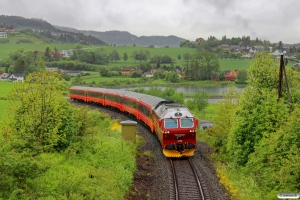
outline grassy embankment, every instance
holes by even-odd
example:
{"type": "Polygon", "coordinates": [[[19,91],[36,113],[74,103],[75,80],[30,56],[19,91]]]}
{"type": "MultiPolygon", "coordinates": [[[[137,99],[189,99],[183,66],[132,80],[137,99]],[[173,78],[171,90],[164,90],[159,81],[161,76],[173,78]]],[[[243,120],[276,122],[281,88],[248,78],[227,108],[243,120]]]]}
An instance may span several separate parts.
{"type": "Polygon", "coordinates": [[[0,81],[0,121],[6,114],[8,103],[8,101],[6,99],[7,94],[9,93],[13,86],[13,82],[6,82],[0,81]]]}

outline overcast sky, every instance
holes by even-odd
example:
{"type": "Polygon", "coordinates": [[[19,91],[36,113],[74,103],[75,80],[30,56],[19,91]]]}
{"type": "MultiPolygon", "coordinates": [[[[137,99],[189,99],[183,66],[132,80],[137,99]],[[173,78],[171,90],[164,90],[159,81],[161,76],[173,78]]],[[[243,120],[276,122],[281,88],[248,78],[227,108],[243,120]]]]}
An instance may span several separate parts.
{"type": "Polygon", "coordinates": [[[173,35],[193,41],[199,37],[206,39],[211,35],[215,36],[219,39],[226,34],[227,37],[235,37],[250,36],[252,40],[257,37],[261,39],[268,39],[271,43],[281,41],[284,43],[300,43],[300,0],[207,0],[0,0],[0,15],[15,15],[27,18],[40,18],[54,25],[69,27],[82,30],[108,31],[112,30],[127,31],[137,36],[166,36],[173,35]]]}

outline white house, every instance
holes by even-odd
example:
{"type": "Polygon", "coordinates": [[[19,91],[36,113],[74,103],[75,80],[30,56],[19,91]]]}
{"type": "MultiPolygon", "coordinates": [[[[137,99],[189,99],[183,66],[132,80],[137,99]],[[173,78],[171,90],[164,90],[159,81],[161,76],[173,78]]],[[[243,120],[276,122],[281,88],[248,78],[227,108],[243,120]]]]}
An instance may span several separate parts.
{"type": "Polygon", "coordinates": [[[0,38],[7,38],[7,33],[5,32],[0,32],[0,38]]]}
{"type": "Polygon", "coordinates": [[[16,74],[12,74],[7,78],[10,80],[14,82],[23,82],[24,80],[24,74],[20,73],[14,73],[16,74]]]}
{"type": "Polygon", "coordinates": [[[63,50],[59,53],[61,53],[63,57],[69,57],[73,55],[73,51],[71,50],[63,50]]]}
{"type": "Polygon", "coordinates": [[[7,80],[9,76],[9,74],[7,73],[2,73],[0,76],[0,80],[7,80]]]}
{"type": "Polygon", "coordinates": [[[46,71],[49,71],[47,72],[51,71],[58,72],[60,70],[56,67],[46,67],[46,71]]]}
{"type": "Polygon", "coordinates": [[[155,73],[156,69],[152,69],[144,73],[143,74],[144,77],[153,77],[154,73],[155,73]]]}
{"type": "Polygon", "coordinates": [[[81,75],[81,71],[75,70],[65,70],[64,73],[69,74],[72,76],[74,76],[81,75]]]}

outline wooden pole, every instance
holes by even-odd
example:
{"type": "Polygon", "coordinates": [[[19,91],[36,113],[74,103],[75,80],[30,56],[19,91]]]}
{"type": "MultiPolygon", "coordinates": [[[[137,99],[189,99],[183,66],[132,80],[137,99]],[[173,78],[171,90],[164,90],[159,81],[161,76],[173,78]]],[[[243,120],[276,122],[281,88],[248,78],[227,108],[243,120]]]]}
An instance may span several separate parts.
{"type": "Polygon", "coordinates": [[[283,66],[283,71],[284,73],[286,86],[288,95],[288,99],[291,104],[291,98],[289,90],[288,79],[287,78],[285,66],[283,66]]]}
{"type": "Polygon", "coordinates": [[[282,93],[282,78],[283,64],[284,66],[283,61],[283,55],[281,55],[280,62],[279,78],[278,87],[278,102],[281,97],[282,93]]]}

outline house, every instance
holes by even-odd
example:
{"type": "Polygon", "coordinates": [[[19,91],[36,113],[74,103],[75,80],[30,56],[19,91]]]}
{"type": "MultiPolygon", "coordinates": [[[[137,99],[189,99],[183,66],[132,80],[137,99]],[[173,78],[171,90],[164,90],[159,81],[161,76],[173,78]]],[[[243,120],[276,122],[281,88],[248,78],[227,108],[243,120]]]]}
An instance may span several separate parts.
{"type": "Polygon", "coordinates": [[[197,37],[196,42],[199,43],[203,42],[203,38],[198,38],[197,37]]]}
{"type": "Polygon", "coordinates": [[[61,53],[62,57],[69,57],[73,55],[73,51],[71,50],[63,50],[59,53],[61,53]]]}
{"type": "Polygon", "coordinates": [[[228,45],[221,45],[220,48],[224,50],[230,50],[231,47],[228,45]]]}
{"type": "Polygon", "coordinates": [[[234,81],[236,77],[235,77],[232,75],[225,75],[225,79],[223,80],[228,81],[234,81]]]}
{"type": "Polygon", "coordinates": [[[143,74],[144,77],[153,77],[154,73],[155,73],[156,69],[152,69],[144,73],[143,74]]]}
{"type": "Polygon", "coordinates": [[[233,48],[235,52],[240,51],[240,47],[241,49],[240,45],[232,45],[231,48],[233,48]]]}
{"type": "Polygon", "coordinates": [[[133,68],[123,68],[122,71],[122,76],[125,75],[130,75],[131,72],[136,71],[136,68],[132,67],[133,68]]]}
{"type": "Polygon", "coordinates": [[[10,80],[14,82],[23,82],[24,80],[24,74],[22,73],[13,73],[15,74],[11,74],[8,78],[10,80]]]}
{"type": "Polygon", "coordinates": [[[81,75],[81,71],[77,70],[65,70],[64,73],[69,74],[72,76],[74,76],[81,75]]]}
{"type": "Polygon", "coordinates": [[[2,73],[0,76],[0,80],[7,80],[9,76],[9,74],[7,73],[2,73]]]}
{"type": "Polygon", "coordinates": [[[0,38],[7,38],[7,33],[5,32],[0,32],[0,38]]]}
{"type": "Polygon", "coordinates": [[[41,53],[44,54],[44,51],[42,50],[35,50],[34,49],[33,54],[41,53]]]}
{"type": "Polygon", "coordinates": [[[234,81],[235,80],[238,73],[238,70],[224,70],[225,78],[224,80],[227,81],[234,81]]]}
{"type": "Polygon", "coordinates": [[[57,72],[60,70],[56,67],[46,67],[46,71],[48,72],[52,71],[57,72]]]}
{"type": "Polygon", "coordinates": [[[258,53],[259,52],[266,50],[265,49],[263,46],[257,46],[255,47],[258,53]]]}
{"type": "Polygon", "coordinates": [[[213,123],[209,121],[205,120],[198,120],[198,124],[199,124],[201,130],[203,130],[213,127],[213,123]]]}
{"type": "Polygon", "coordinates": [[[54,50],[52,53],[52,57],[55,58],[61,58],[63,56],[61,52],[54,53],[56,52],[54,50]]]}

